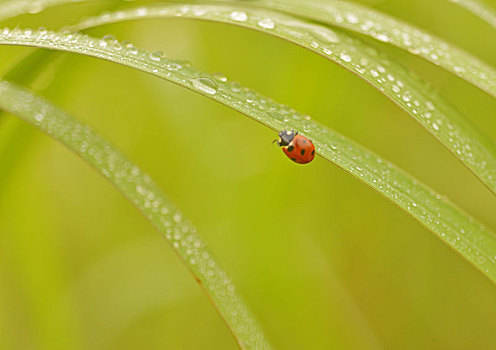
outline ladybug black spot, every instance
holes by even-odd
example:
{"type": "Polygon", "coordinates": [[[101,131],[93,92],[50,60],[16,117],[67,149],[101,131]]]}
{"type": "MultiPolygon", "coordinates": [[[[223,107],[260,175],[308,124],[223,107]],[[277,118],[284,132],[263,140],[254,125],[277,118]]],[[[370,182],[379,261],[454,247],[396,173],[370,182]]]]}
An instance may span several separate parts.
{"type": "Polygon", "coordinates": [[[313,150],[311,154],[313,156],[315,154],[315,150],[313,150]]]}
{"type": "Polygon", "coordinates": [[[296,158],[289,158],[293,161],[296,161],[296,158]]]}
{"type": "Polygon", "coordinates": [[[307,143],[307,140],[303,140],[303,143],[307,143]]]}
{"type": "Polygon", "coordinates": [[[303,156],[305,154],[305,150],[303,150],[305,149],[301,150],[300,154],[303,156]]]}
{"type": "Polygon", "coordinates": [[[289,146],[287,150],[289,151],[287,152],[292,152],[294,148],[294,146],[289,146]]]}

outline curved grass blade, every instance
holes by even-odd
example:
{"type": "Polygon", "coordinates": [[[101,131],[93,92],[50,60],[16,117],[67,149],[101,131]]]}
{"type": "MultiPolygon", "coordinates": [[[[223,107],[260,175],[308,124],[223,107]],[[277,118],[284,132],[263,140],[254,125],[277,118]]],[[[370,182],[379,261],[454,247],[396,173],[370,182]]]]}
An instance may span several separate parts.
{"type": "MultiPolygon", "coordinates": [[[[235,82],[229,82],[225,77],[210,75],[193,68],[188,62],[174,60],[141,50],[130,44],[124,45],[114,40],[101,40],[77,33],[62,34],[57,32],[24,30],[17,29],[0,33],[0,42],[4,44],[33,46],[88,55],[132,67],[162,78],[194,91],[232,108],[275,130],[286,128],[293,128],[299,130],[314,141],[318,154],[346,171],[383,195],[416,219],[448,245],[457,251],[493,281],[496,282],[496,235],[444,198],[385,160],[352,141],[286,106],[277,103],[235,82]]],[[[9,98],[2,98],[2,103],[9,103],[9,98]]],[[[137,193],[142,196],[141,190],[137,193]]]]}
{"type": "MultiPolygon", "coordinates": [[[[256,5],[275,10],[291,13],[300,17],[304,17],[363,34],[379,41],[392,44],[424,59],[456,75],[496,98],[496,72],[493,67],[464,51],[414,26],[393,17],[358,4],[339,0],[329,0],[324,3],[320,3],[314,0],[297,0],[293,1],[279,0],[251,0],[247,5],[256,5]]],[[[90,2],[94,0],[40,0],[33,2],[26,0],[16,0],[0,5],[0,20],[24,13],[41,11],[50,6],[60,5],[75,2],[90,2]]],[[[474,0],[449,0],[469,9],[493,25],[494,13],[485,6],[474,0]]],[[[239,0],[215,0],[211,2],[225,2],[229,4],[239,4],[246,7],[247,2],[239,0]]]]}
{"type": "Polygon", "coordinates": [[[242,349],[270,349],[255,321],[237,292],[229,277],[213,258],[197,233],[195,227],[182,217],[180,212],[160,190],[150,178],[87,125],[82,124],[44,99],[12,83],[0,80],[0,108],[34,125],[75,152],[102,174],[135,205],[168,241],[202,285],[237,340],[242,349]]]}
{"type": "Polygon", "coordinates": [[[481,1],[475,0],[447,0],[464,8],[475,15],[485,21],[490,25],[496,29],[496,11],[481,1]]]}
{"type": "MultiPolygon", "coordinates": [[[[377,53],[364,44],[349,37],[344,33],[339,33],[343,39],[346,49],[337,54],[329,45],[337,37],[329,29],[293,18],[285,19],[279,14],[273,13],[267,18],[263,18],[255,25],[243,17],[247,12],[231,11],[230,22],[236,24],[268,31],[274,23],[270,17],[276,17],[289,28],[278,33],[280,26],[270,34],[282,37],[319,53],[356,73],[384,93],[416,119],[464,163],[492,192],[496,194],[496,148],[494,143],[464,119],[462,115],[426,84],[413,77],[405,69],[384,57],[378,57],[377,53]],[[300,40],[307,32],[311,32],[317,41],[300,40]],[[350,61],[356,56],[361,56],[359,63],[350,61]],[[236,19],[233,15],[239,12],[242,16],[236,19]],[[385,71],[388,65],[392,73],[385,71]]],[[[452,48],[445,43],[401,22],[358,5],[334,0],[332,5],[324,5],[312,2],[283,2],[279,0],[256,0],[251,2],[280,10],[298,12],[312,18],[324,21],[350,29],[361,27],[363,34],[373,35],[378,40],[395,42],[400,36],[406,46],[412,45],[414,53],[420,54],[428,53],[426,48],[418,49],[421,43],[432,45],[429,50],[440,49],[444,50],[437,53],[431,53],[429,57],[434,60],[441,58],[438,63],[445,68],[455,61],[461,62],[463,57],[472,65],[478,60],[452,48]],[[384,23],[384,33],[380,33],[381,23],[370,21],[374,18],[384,23]],[[388,37],[391,30],[396,34],[388,37]]],[[[478,74],[481,79],[490,76],[489,82],[494,85],[496,93],[496,73],[488,66],[489,71],[480,74],[473,67],[468,70],[462,65],[453,68],[462,75],[468,72],[478,74]]],[[[135,17],[167,16],[167,8],[157,9],[141,7],[134,12],[135,17]]],[[[192,12],[187,5],[175,10],[175,16],[187,16],[191,13],[198,18],[203,16],[204,9],[193,6],[192,12]]],[[[107,19],[113,15],[106,15],[93,20],[95,25],[119,20],[118,16],[133,16],[129,11],[123,12],[114,12],[114,18],[107,19]]],[[[38,2],[46,7],[67,2],[82,2],[90,0],[42,0],[38,2]]],[[[208,19],[226,22],[225,7],[223,12],[211,14],[208,19]]],[[[89,26],[92,20],[88,20],[84,25],[89,26]]]]}
{"type": "Polygon", "coordinates": [[[315,52],[354,73],[371,84],[408,113],[440,141],[486,185],[496,195],[496,148],[493,142],[463,117],[455,108],[428,85],[401,66],[383,55],[378,54],[374,49],[338,30],[332,31],[325,27],[287,15],[255,9],[233,11],[231,6],[207,5],[161,5],[106,13],[101,16],[89,18],[72,29],[81,29],[128,20],[151,18],[191,18],[233,24],[260,31],[282,38],[315,52]]]}
{"type": "MultiPolygon", "coordinates": [[[[293,1],[279,0],[252,0],[250,4],[289,13],[353,31],[396,46],[422,58],[456,75],[491,95],[496,97],[496,72],[494,68],[462,50],[420,29],[388,15],[373,10],[361,5],[345,1],[335,0],[328,0],[324,3],[313,0],[297,0],[293,1]]],[[[233,2],[246,5],[246,3],[238,0],[233,2]]]]}

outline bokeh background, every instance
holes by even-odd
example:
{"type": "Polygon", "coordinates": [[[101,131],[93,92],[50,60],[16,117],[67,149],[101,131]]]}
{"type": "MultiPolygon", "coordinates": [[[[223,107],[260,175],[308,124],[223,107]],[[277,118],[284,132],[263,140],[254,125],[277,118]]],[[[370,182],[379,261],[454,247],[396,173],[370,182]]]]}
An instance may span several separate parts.
{"type": "MultiPolygon", "coordinates": [[[[31,87],[94,127],[147,172],[195,225],[215,256],[227,270],[259,320],[275,349],[496,349],[496,287],[478,271],[392,203],[320,157],[306,167],[293,164],[271,142],[277,134],[240,114],[194,93],[138,71],[88,57],[64,54],[42,69],[31,87]]],[[[0,348],[11,349],[237,349],[235,341],[204,293],[164,240],[127,200],[97,173],[61,145],[12,116],[0,116],[0,348]]],[[[94,35],[112,34],[146,49],[164,51],[169,57],[184,58],[208,72],[219,72],[294,108],[356,140],[390,160],[446,196],[487,225],[496,230],[496,199],[447,151],[404,112],[358,78],[326,60],[279,39],[227,25],[181,20],[151,20],[111,25],[89,31],[94,35]]],[[[444,0],[367,1],[361,2],[413,23],[475,54],[490,64],[496,64],[495,30],[462,9],[444,0]]],[[[448,73],[396,49],[371,42],[425,78],[472,121],[496,141],[496,101],[448,73]]],[[[56,28],[109,7],[107,3],[97,2],[87,5],[69,5],[7,21],[5,25],[56,28]]],[[[0,46],[1,72],[6,72],[27,49],[0,46]]],[[[496,8],[496,1],[485,2],[496,8]]]]}

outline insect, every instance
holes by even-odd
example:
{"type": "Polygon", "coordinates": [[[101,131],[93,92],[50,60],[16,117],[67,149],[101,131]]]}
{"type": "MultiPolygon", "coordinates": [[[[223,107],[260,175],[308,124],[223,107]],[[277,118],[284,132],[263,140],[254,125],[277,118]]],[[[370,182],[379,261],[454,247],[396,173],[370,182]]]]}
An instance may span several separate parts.
{"type": "Polygon", "coordinates": [[[315,155],[315,147],[311,140],[302,135],[298,135],[298,131],[290,130],[283,130],[278,133],[279,139],[272,142],[277,142],[277,145],[281,147],[284,153],[293,161],[299,164],[305,164],[310,162],[314,159],[315,155]]]}

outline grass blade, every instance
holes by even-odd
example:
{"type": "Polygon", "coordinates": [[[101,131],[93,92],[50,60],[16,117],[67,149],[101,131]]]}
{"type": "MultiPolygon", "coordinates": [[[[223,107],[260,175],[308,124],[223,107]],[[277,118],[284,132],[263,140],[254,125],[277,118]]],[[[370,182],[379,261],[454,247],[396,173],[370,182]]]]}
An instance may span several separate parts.
{"type": "MultiPolygon", "coordinates": [[[[422,58],[456,75],[496,98],[496,72],[493,67],[464,51],[414,26],[393,17],[358,4],[339,0],[329,0],[325,3],[320,3],[314,0],[298,0],[294,1],[278,0],[253,0],[248,4],[291,13],[300,17],[304,17],[366,35],[380,41],[394,45],[422,58]]],[[[42,0],[34,2],[27,0],[14,0],[0,5],[0,21],[20,14],[40,12],[47,7],[79,2],[90,2],[94,0],[42,0]]],[[[492,10],[477,0],[447,0],[459,4],[485,20],[492,26],[496,26],[496,16],[492,10]]],[[[233,0],[216,0],[215,2],[225,2],[229,4],[239,4],[245,6],[247,1],[233,0]]]]}
{"type": "MultiPolygon", "coordinates": [[[[277,17],[281,22],[286,23],[287,30],[277,28],[270,33],[284,38],[323,55],[357,74],[377,88],[418,121],[439,140],[479,178],[492,192],[496,195],[496,148],[494,143],[472,125],[454,108],[425,83],[414,77],[402,67],[383,56],[378,58],[376,53],[362,43],[347,36],[342,32],[338,34],[344,39],[340,54],[334,51],[335,43],[326,34],[337,37],[328,29],[292,18],[285,18],[273,12],[268,19],[277,17]],[[317,40],[310,41],[303,39],[307,32],[312,33],[317,40]]],[[[256,0],[251,3],[285,11],[292,12],[369,35],[379,40],[394,43],[402,42],[404,46],[412,52],[430,60],[446,69],[452,68],[463,77],[468,78],[467,72],[477,75],[479,82],[489,76],[488,84],[493,85],[496,97],[496,72],[476,59],[417,29],[388,16],[355,4],[334,0],[332,5],[324,5],[313,2],[285,2],[278,0],[256,0]],[[470,65],[453,65],[465,62],[470,65]]],[[[117,16],[123,16],[128,19],[143,17],[168,17],[168,8],[155,8],[139,7],[134,14],[130,11],[118,11],[113,16],[108,14],[84,22],[81,27],[102,24],[120,20],[117,16]]],[[[245,20],[241,21],[225,16],[229,7],[223,7],[218,14],[206,12],[206,19],[232,23],[258,29],[273,29],[245,20]]],[[[180,8],[170,8],[177,18],[181,16],[201,18],[206,7],[192,6],[193,12],[187,5],[180,8]]],[[[43,8],[68,2],[84,2],[90,0],[41,0],[37,6],[43,8]]],[[[19,8],[18,12],[27,11],[32,4],[24,1],[9,5],[14,8],[19,8]]]]}
{"type": "MultiPolygon", "coordinates": [[[[307,21],[278,13],[252,9],[241,12],[247,17],[240,20],[233,17],[234,12],[231,6],[193,5],[173,5],[148,7],[143,6],[135,9],[106,13],[101,16],[87,19],[72,29],[82,29],[126,20],[150,18],[192,18],[233,24],[261,31],[287,40],[313,51],[353,72],[371,84],[406,111],[432,134],[480,179],[492,192],[496,195],[496,147],[492,141],[470,123],[447,101],[440,96],[426,83],[415,77],[400,65],[377,53],[374,49],[338,30],[334,31],[307,21]]],[[[57,3],[65,0],[56,0],[57,3]]]]}
{"type": "Polygon", "coordinates": [[[63,111],[42,98],[12,83],[0,80],[0,108],[34,125],[75,152],[102,174],[120,191],[126,196],[165,237],[202,285],[243,349],[270,349],[250,312],[236,291],[230,279],[213,258],[193,226],[183,218],[179,210],[165,197],[157,186],[150,178],[87,125],[83,125],[63,111]]]}
{"type": "Polygon", "coordinates": [[[277,13],[254,9],[233,11],[231,6],[207,5],[161,5],[107,13],[101,16],[90,18],[73,28],[81,29],[128,20],[151,18],[191,18],[233,24],[260,31],[282,38],[315,52],[354,73],[368,82],[402,108],[439,140],[487,186],[496,195],[496,148],[493,142],[469,122],[452,105],[433,90],[429,85],[413,75],[400,65],[379,54],[359,40],[352,38],[342,31],[329,29],[298,18],[277,13]]]}
{"type": "Polygon", "coordinates": [[[447,0],[464,8],[476,16],[485,21],[494,28],[496,28],[496,11],[485,4],[481,1],[475,0],[447,0]]]}
{"type": "MultiPolygon", "coordinates": [[[[1,33],[0,42],[4,44],[33,46],[83,54],[126,65],[165,79],[192,90],[234,109],[273,129],[292,128],[299,130],[314,141],[318,153],[323,157],[362,181],[383,195],[416,219],[448,245],[457,251],[493,281],[496,282],[496,235],[444,198],[385,160],[352,141],[286,106],[277,103],[235,82],[229,82],[226,78],[207,74],[198,70],[183,62],[163,57],[159,58],[144,50],[139,50],[130,44],[124,46],[117,41],[96,39],[79,33],[64,34],[48,31],[16,30],[1,33]]],[[[10,99],[3,97],[1,102],[11,105],[10,99]]]]}
{"type": "MultiPolygon", "coordinates": [[[[336,0],[329,0],[324,3],[313,0],[298,0],[294,1],[276,0],[253,0],[250,4],[262,6],[267,8],[286,12],[356,32],[370,37],[382,42],[394,45],[426,60],[456,75],[491,95],[496,97],[496,71],[492,67],[475,57],[420,29],[388,15],[351,2],[336,0]]],[[[234,1],[241,4],[245,2],[234,1]]]]}

